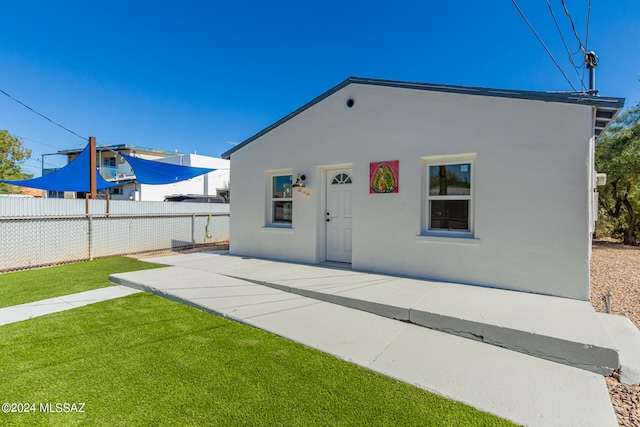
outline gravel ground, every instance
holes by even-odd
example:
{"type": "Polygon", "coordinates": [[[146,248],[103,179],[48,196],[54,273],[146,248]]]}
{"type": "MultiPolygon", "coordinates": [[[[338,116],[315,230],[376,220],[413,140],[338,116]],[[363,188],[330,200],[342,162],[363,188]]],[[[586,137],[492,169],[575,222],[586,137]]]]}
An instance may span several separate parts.
{"type": "MultiPolygon", "coordinates": [[[[591,264],[591,303],[597,311],[606,312],[605,305],[602,298],[609,290],[611,293],[611,313],[627,317],[640,329],[640,247],[629,247],[617,242],[600,240],[594,242],[591,264]]],[[[640,385],[631,386],[619,383],[615,373],[606,379],[613,405],[617,415],[620,426],[627,426],[640,427],[640,385]]]]}

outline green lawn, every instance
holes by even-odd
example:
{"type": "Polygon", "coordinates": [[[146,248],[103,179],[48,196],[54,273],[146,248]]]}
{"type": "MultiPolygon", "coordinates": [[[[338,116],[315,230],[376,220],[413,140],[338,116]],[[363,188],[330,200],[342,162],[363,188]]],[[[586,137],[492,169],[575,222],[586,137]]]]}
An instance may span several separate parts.
{"type": "Polygon", "coordinates": [[[31,302],[114,285],[108,279],[109,274],[162,267],[162,266],[125,257],[114,257],[54,267],[12,273],[0,274],[0,308],[15,305],[31,302]]]}
{"type": "Polygon", "coordinates": [[[148,294],[142,293],[0,327],[0,402],[35,403],[36,413],[0,413],[0,425],[69,426],[73,425],[112,426],[294,425],[299,426],[327,425],[442,426],[506,426],[512,424],[500,419],[262,331],[148,294]],[[40,403],[48,403],[84,404],[84,413],[40,413],[40,403]]]}

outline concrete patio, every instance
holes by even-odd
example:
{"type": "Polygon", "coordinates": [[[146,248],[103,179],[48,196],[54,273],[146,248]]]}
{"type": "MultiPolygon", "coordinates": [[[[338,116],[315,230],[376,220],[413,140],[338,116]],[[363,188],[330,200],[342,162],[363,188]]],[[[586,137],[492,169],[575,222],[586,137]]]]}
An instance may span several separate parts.
{"type": "Polygon", "coordinates": [[[153,258],[149,261],[172,266],[167,268],[112,275],[111,281],[157,294],[273,333],[412,384],[526,425],[617,426],[603,376],[619,367],[617,346],[588,302],[492,289],[359,272],[333,266],[314,266],[232,256],[217,252],[153,258]]]}

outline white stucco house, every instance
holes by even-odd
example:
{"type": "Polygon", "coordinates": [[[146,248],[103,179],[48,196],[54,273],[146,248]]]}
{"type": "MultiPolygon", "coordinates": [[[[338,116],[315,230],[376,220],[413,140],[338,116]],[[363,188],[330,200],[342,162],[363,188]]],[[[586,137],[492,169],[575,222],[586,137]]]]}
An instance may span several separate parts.
{"type": "Polygon", "coordinates": [[[625,99],[571,94],[488,89],[356,78],[349,78],[221,156],[230,160],[234,195],[231,206],[230,250],[233,254],[307,263],[342,262],[354,269],[529,292],[585,300],[589,299],[589,265],[597,196],[593,158],[595,140],[622,108],[625,99]]]}

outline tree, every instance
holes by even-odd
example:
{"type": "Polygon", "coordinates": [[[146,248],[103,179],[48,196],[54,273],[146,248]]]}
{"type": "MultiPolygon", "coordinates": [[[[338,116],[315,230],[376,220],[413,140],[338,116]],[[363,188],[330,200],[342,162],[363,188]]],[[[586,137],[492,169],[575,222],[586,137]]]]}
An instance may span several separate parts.
{"type": "Polygon", "coordinates": [[[614,121],[607,132],[600,139],[595,152],[595,158],[596,170],[607,173],[607,186],[601,189],[598,230],[613,237],[622,237],[624,244],[631,245],[640,245],[640,103],[635,106],[629,108],[614,121]]]}
{"type": "MultiPolygon", "coordinates": [[[[29,179],[33,175],[23,172],[21,166],[31,155],[31,150],[25,148],[21,139],[12,135],[6,130],[0,130],[0,179],[13,180],[29,179]]],[[[13,186],[8,184],[0,183],[0,194],[10,194],[19,192],[19,187],[13,186]]]]}

